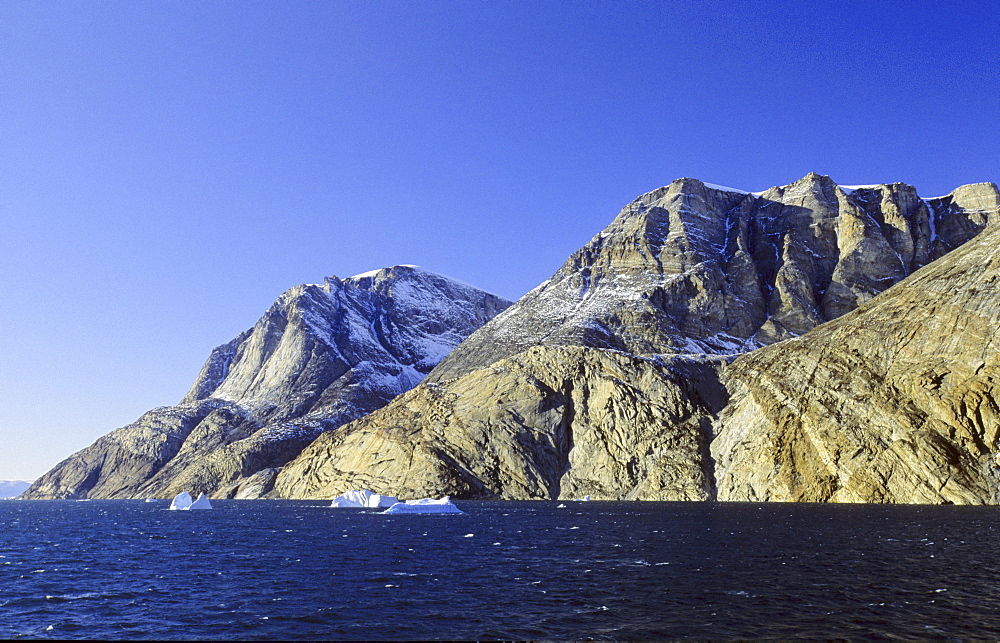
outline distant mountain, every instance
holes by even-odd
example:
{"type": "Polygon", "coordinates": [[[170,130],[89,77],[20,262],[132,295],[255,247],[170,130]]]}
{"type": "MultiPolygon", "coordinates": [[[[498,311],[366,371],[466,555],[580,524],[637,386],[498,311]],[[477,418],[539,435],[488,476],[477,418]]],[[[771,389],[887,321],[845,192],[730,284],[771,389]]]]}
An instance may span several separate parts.
{"type": "Polygon", "coordinates": [[[181,491],[206,492],[215,497],[258,497],[270,494],[277,471],[320,434],[377,409],[399,394],[413,387],[460,341],[512,302],[415,266],[395,266],[344,279],[328,278],[323,285],[299,285],[283,294],[253,328],[213,351],[187,396],[176,406],[151,410],[130,426],[115,430],[66,460],[37,480],[24,496],[28,498],[99,498],[166,497],[181,491]]]}
{"type": "Polygon", "coordinates": [[[825,176],[810,174],[796,183],[752,194],[684,178],[637,199],[545,282],[474,333],[435,368],[427,381],[374,413],[321,436],[280,472],[275,487],[283,497],[331,497],[358,486],[401,497],[451,494],[459,497],[540,498],[795,500],[889,502],[995,502],[999,422],[995,335],[1000,307],[996,261],[1000,192],[993,183],[962,186],[946,196],[924,199],[905,184],[841,187],[825,176]]]}
{"type": "Polygon", "coordinates": [[[0,480],[0,499],[8,499],[17,497],[31,485],[31,481],[15,480],[0,480]]]}

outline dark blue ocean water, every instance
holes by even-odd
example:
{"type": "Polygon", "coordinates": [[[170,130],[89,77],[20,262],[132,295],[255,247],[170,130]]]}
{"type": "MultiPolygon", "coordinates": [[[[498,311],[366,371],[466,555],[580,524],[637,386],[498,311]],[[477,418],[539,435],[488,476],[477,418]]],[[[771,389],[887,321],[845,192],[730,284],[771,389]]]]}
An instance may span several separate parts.
{"type": "Polygon", "coordinates": [[[0,501],[0,638],[328,639],[636,638],[839,637],[1000,637],[1000,507],[566,502],[457,502],[464,515],[380,515],[373,510],[333,510],[311,501],[218,501],[213,512],[170,512],[165,502],[117,501],[0,501]]]}

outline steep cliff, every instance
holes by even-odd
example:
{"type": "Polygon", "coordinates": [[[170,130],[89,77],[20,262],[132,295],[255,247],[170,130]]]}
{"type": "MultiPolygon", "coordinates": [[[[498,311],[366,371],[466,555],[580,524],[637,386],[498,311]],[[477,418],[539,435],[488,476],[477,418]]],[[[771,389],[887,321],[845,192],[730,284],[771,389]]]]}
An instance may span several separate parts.
{"type": "Polygon", "coordinates": [[[43,475],[25,494],[26,498],[91,498],[167,496],[182,490],[210,493],[215,496],[256,497],[270,493],[277,470],[320,434],[375,410],[400,393],[414,387],[449,350],[511,302],[414,266],[396,266],[346,279],[328,278],[323,285],[296,286],[282,295],[253,328],[212,352],[191,390],[178,406],[152,410],[132,424],[112,432],[43,475]]]}
{"type": "Polygon", "coordinates": [[[446,383],[421,385],[381,410],[319,438],[281,472],[275,487],[281,497],[332,497],[350,488],[389,490],[402,497],[454,495],[462,497],[519,499],[591,496],[618,499],[701,500],[713,495],[708,457],[709,418],[719,407],[715,370],[722,361],[687,358],[643,358],[614,351],[581,347],[536,347],[446,383]]]}
{"type": "Polygon", "coordinates": [[[856,310],[801,337],[738,358],[723,377],[731,398],[720,418],[711,451],[715,460],[720,500],[763,501],[957,503],[996,503],[1000,498],[999,438],[1000,418],[1000,225],[991,228],[856,310]]]}
{"type": "Polygon", "coordinates": [[[1000,306],[1000,266],[993,250],[1000,241],[1000,192],[993,183],[962,186],[946,196],[924,199],[909,185],[839,186],[825,176],[811,174],[792,184],[752,194],[685,178],[638,198],[545,282],[505,310],[508,302],[408,266],[290,290],[252,329],[214,351],[182,405],[153,411],[80,452],[35,483],[25,497],[130,497],[202,490],[224,497],[333,497],[355,487],[401,497],[553,498],[773,500],[978,503],[999,501],[996,332],[1000,306]]]}

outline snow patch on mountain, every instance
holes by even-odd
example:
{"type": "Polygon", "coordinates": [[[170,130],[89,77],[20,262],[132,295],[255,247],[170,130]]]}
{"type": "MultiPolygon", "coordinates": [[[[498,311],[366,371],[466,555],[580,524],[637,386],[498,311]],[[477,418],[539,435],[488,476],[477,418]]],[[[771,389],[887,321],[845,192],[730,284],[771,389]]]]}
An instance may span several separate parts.
{"type": "Polygon", "coordinates": [[[743,194],[752,194],[749,192],[744,190],[703,182],[706,187],[722,191],[733,192],[743,194]]]}

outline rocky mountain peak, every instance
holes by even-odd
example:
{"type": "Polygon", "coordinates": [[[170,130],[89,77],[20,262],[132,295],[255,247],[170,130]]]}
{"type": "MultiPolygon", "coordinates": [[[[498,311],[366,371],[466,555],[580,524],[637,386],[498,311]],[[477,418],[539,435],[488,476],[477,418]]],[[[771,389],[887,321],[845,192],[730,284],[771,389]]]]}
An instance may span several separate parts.
{"type": "Polygon", "coordinates": [[[152,410],[133,424],[112,432],[44,475],[29,492],[29,497],[108,497],[167,496],[182,490],[204,492],[219,496],[255,497],[269,493],[278,469],[318,435],[375,410],[416,384],[464,338],[511,303],[505,299],[415,266],[393,266],[347,278],[327,277],[322,285],[302,284],[285,291],[253,327],[212,352],[191,389],[178,406],[152,410]]]}
{"type": "Polygon", "coordinates": [[[961,186],[945,196],[925,198],[905,183],[841,186],[825,175],[812,173],[793,183],[754,194],[685,177],[635,199],[548,279],[511,306],[500,298],[414,266],[397,266],[289,289],[252,328],[213,352],[187,399],[176,407],[154,410],[70,458],[34,484],[25,497],[136,497],[205,490],[217,497],[327,497],[360,487],[395,496],[446,495],[512,498],[704,499],[917,502],[996,502],[1000,495],[1000,393],[996,345],[1000,193],[991,182],[961,186]]]}
{"type": "Polygon", "coordinates": [[[322,285],[302,284],[284,292],[255,326],[232,342],[214,350],[184,402],[188,403],[211,397],[252,406],[272,420],[323,410],[324,392],[351,371],[381,370],[385,390],[400,392],[413,386],[460,341],[511,302],[463,283],[415,266],[393,266],[347,278],[327,277],[322,285]]]}
{"type": "Polygon", "coordinates": [[[922,200],[914,187],[902,183],[841,187],[828,176],[812,172],[797,181],[753,194],[684,177],[629,202],[611,223],[575,253],[546,281],[465,341],[437,367],[430,377],[435,381],[457,376],[537,345],[598,347],[637,353],[738,353],[802,334],[853,309],[922,266],[976,235],[998,213],[998,192],[992,184],[965,186],[937,199],[922,200]]]}

